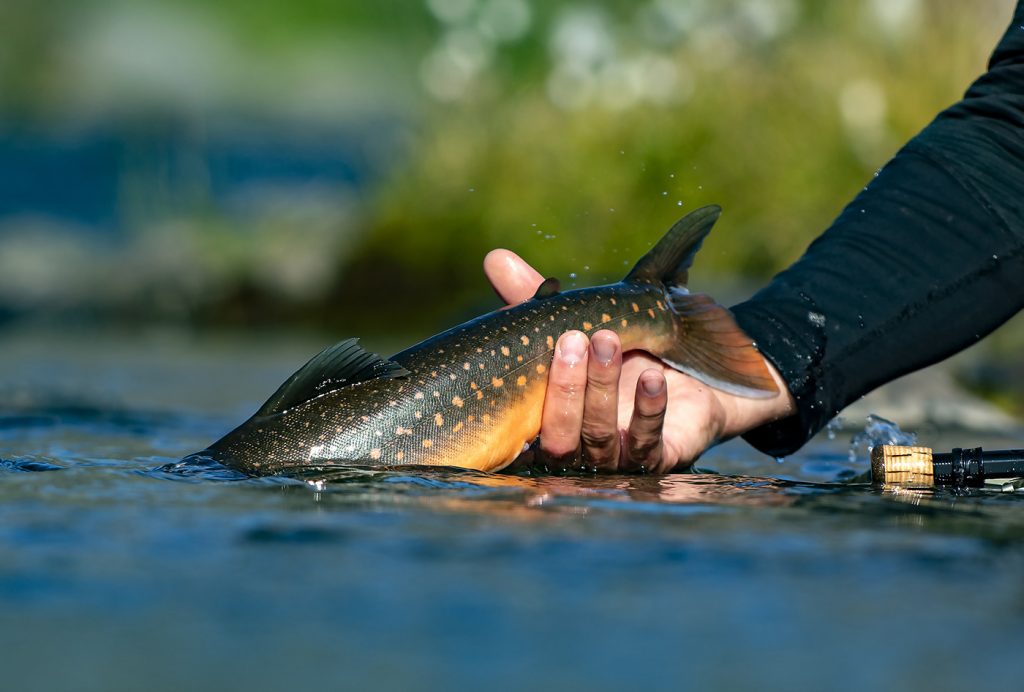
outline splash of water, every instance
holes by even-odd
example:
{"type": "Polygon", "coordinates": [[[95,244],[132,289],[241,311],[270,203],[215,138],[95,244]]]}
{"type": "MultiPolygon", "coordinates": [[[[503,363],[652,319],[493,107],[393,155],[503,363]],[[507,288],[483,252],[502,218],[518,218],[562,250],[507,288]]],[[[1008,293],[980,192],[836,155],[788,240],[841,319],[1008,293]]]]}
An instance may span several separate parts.
{"type": "Polygon", "coordinates": [[[916,433],[902,431],[896,423],[874,414],[869,414],[866,419],[868,423],[862,431],[852,437],[849,450],[849,458],[851,462],[862,461],[867,461],[870,457],[871,450],[878,445],[902,445],[913,446],[918,442],[916,433]]]}

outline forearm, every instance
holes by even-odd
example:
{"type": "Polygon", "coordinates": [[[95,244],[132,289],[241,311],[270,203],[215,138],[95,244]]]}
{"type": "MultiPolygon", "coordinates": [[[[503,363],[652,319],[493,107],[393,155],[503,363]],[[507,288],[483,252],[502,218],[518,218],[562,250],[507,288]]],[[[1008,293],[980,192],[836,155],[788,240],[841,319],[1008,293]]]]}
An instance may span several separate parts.
{"type": "Polygon", "coordinates": [[[748,433],[747,440],[764,451],[779,456],[796,450],[844,406],[884,382],[947,357],[989,333],[1024,306],[1024,29],[1024,3],[1018,6],[1012,27],[993,56],[989,72],[974,84],[963,99],[942,114],[904,148],[857,197],[799,261],[750,300],[733,308],[738,322],[778,370],[794,398],[796,414],[748,433]]]}

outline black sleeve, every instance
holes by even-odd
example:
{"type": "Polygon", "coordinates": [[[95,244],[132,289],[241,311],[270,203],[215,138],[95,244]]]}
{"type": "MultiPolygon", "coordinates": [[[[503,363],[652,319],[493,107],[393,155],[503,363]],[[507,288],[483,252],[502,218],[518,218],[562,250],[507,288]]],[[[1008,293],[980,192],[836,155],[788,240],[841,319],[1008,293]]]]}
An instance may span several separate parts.
{"type": "Polygon", "coordinates": [[[781,457],[798,449],[846,405],[885,382],[948,357],[982,338],[1024,307],[1024,0],[1019,0],[1011,26],[993,54],[987,73],[975,82],[962,100],[943,112],[894,157],[793,266],[781,273],[751,299],[733,308],[736,320],[785,378],[798,406],[796,415],[749,432],[744,438],[761,451],[781,457]]]}

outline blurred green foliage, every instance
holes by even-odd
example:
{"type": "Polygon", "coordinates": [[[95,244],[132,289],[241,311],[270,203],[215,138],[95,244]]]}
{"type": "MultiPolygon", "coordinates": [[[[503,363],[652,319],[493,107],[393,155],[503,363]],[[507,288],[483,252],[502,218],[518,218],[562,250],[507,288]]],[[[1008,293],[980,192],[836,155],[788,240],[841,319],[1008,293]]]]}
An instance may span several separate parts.
{"type": "MultiPolygon", "coordinates": [[[[495,245],[515,249],[548,274],[582,285],[618,279],[674,219],[704,203],[720,203],[726,212],[696,263],[694,283],[738,274],[760,282],[793,260],[902,144],[962,92],[979,72],[1010,16],[1011,0],[641,0],[375,0],[219,0],[5,0],[0,6],[0,121],[14,119],[61,128],[96,126],[138,127],[169,119],[200,139],[266,122],[282,134],[327,131],[346,123],[362,123],[374,177],[356,190],[329,188],[310,180],[309,196],[291,186],[279,192],[289,203],[275,205],[258,190],[249,213],[238,215],[220,209],[201,172],[187,177],[188,195],[168,195],[166,182],[121,181],[133,261],[120,258],[117,290],[98,281],[105,267],[81,280],[136,316],[154,313],[212,321],[232,317],[344,322],[351,331],[391,329],[383,315],[399,315],[420,334],[482,306],[481,257],[495,245]],[[398,138],[387,144],[374,141],[372,123],[383,117],[399,122],[398,138]],[[148,212],[156,194],[172,209],[158,219],[148,212]]],[[[97,255],[71,255],[79,265],[102,262],[97,255]]]]}
{"type": "Polygon", "coordinates": [[[955,99],[981,70],[1006,17],[1007,3],[909,2],[731,2],[548,4],[524,46],[496,49],[485,74],[458,96],[434,106],[415,133],[408,161],[380,185],[368,223],[367,255],[376,263],[391,261],[394,272],[416,266],[416,282],[430,286],[431,267],[442,268],[444,291],[473,291],[478,283],[473,264],[489,247],[504,246],[517,250],[550,274],[576,273],[582,282],[615,280],[679,215],[709,202],[721,203],[726,212],[696,262],[697,281],[709,273],[737,273],[763,280],[793,260],[900,145],[955,99]],[[595,53],[576,66],[575,80],[558,80],[573,34],[579,51],[595,53]],[[685,12],[688,24],[665,29],[661,9],[675,6],[685,12]],[[669,84],[645,84],[652,71],[669,84]]]}

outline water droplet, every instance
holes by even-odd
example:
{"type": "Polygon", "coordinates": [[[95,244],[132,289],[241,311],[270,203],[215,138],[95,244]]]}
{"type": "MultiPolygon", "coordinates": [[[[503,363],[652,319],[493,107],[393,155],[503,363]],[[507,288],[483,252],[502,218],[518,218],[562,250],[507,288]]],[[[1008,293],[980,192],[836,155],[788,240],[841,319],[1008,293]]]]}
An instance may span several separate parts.
{"type": "Polygon", "coordinates": [[[680,207],[684,205],[683,204],[682,200],[678,200],[676,203],[676,205],[680,207]]]}
{"type": "Polygon", "coordinates": [[[784,457],[775,457],[775,462],[778,464],[782,464],[786,461],[784,457]]]}
{"type": "Polygon", "coordinates": [[[590,266],[588,265],[584,265],[583,268],[583,270],[588,271],[590,270],[590,266]]]}
{"type": "Polygon", "coordinates": [[[611,212],[615,212],[615,209],[613,208],[609,208],[610,213],[611,212]]]}
{"type": "Polygon", "coordinates": [[[571,279],[575,279],[577,278],[577,274],[575,272],[571,272],[569,275],[570,280],[571,279]]]}
{"type": "Polygon", "coordinates": [[[475,192],[475,188],[469,188],[468,191],[471,192],[475,192]]]}
{"type": "Polygon", "coordinates": [[[826,424],[825,430],[829,440],[834,440],[838,432],[842,430],[844,422],[840,416],[836,416],[826,424]]]}
{"type": "Polygon", "coordinates": [[[668,195],[668,191],[662,191],[661,194],[662,196],[666,196],[668,195]]]}
{"type": "Polygon", "coordinates": [[[807,317],[808,321],[817,327],[821,328],[825,326],[826,318],[823,314],[811,311],[807,313],[807,317]]]}

